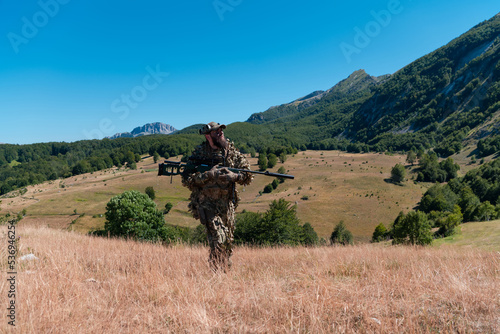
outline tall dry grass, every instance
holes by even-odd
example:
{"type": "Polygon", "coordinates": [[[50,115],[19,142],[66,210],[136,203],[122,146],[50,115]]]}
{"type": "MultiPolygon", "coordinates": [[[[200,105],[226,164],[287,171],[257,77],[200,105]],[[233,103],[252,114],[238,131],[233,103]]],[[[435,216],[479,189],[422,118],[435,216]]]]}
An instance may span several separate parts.
{"type": "MultiPolygon", "coordinates": [[[[207,248],[182,246],[166,247],[123,240],[109,240],[45,228],[18,226],[17,234],[21,236],[20,255],[34,253],[39,260],[18,264],[17,333],[217,333],[221,332],[270,333],[308,332],[313,333],[423,333],[432,332],[493,333],[499,331],[499,253],[471,249],[443,248],[384,247],[372,245],[351,247],[236,249],[233,259],[233,269],[226,274],[213,274],[207,266],[207,248]]],[[[7,300],[6,280],[2,279],[0,286],[1,300],[7,300]]],[[[6,317],[2,316],[1,331],[8,331],[6,317]]],[[[2,273],[6,272],[5,253],[2,253],[2,273]]],[[[3,249],[7,242],[4,232],[1,240],[3,249]]],[[[0,308],[6,312],[6,302],[0,308]]]]}

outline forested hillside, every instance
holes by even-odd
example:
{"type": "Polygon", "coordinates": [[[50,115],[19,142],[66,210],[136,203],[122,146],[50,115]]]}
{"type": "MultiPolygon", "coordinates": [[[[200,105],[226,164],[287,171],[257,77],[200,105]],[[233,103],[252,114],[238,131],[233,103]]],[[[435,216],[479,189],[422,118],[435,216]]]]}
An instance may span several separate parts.
{"type": "MultiPolygon", "coordinates": [[[[279,142],[290,142],[297,146],[304,145],[312,149],[347,149],[356,152],[370,150],[408,150],[413,147],[433,148],[440,156],[447,156],[459,152],[467,141],[475,142],[484,139],[478,152],[480,156],[498,152],[498,129],[500,125],[500,14],[487,21],[483,22],[441,48],[417,60],[390,76],[377,78],[371,77],[363,71],[358,71],[325,93],[313,105],[300,110],[296,102],[272,108],[263,113],[253,115],[247,122],[260,123],[267,129],[260,129],[256,132],[279,142]]],[[[246,136],[251,128],[247,125],[239,124],[233,130],[236,137],[243,137],[251,144],[253,139],[246,136]]]]}
{"type": "Polygon", "coordinates": [[[42,143],[27,145],[18,145],[4,144],[0,145],[0,195],[4,194],[27,185],[40,183],[49,180],[72,176],[117,166],[119,167],[125,165],[130,168],[134,168],[136,162],[140,160],[143,154],[153,155],[155,152],[166,158],[191,152],[195,145],[201,142],[200,135],[178,135],[174,136],[160,135],[152,135],[143,137],[94,140],[87,140],[70,143],[60,142],[42,143]]]}

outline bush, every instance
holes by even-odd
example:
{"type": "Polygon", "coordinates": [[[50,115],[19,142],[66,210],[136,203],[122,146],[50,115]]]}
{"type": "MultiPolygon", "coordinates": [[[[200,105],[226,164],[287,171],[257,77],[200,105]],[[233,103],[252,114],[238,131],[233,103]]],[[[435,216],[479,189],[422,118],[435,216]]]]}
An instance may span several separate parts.
{"type": "Polygon", "coordinates": [[[263,214],[248,212],[241,213],[236,218],[234,238],[236,243],[241,244],[264,245],[312,245],[318,243],[318,237],[311,225],[307,223],[300,227],[300,221],[296,214],[296,206],[291,204],[282,198],[277,201],[275,199],[270,205],[268,210],[263,214]]]}
{"type": "Polygon", "coordinates": [[[463,216],[460,207],[457,205],[455,205],[453,213],[450,213],[436,222],[440,229],[436,232],[437,237],[438,236],[446,237],[455,234],[455,229],[461,224],[463,220],[463,216]]]}
{"type": "Polygon", "coordinates": [[[155,191],[153,187],[149,186],[148,187],[147,186],[145,190],[146,196],[147,194],[149,198],[153,200],[155,199],[155,191]]]}
{"type": "Polygon", "coordinates": [[[267,167],[270,168],[272,168],[277,165],[278,159],[276,155],[272,153],[270,153],[268,157],[268,163],[267,167]]]}
{"type": "Polygon", "coordinates": [[[206,228],[204,225],[200,224],[197,227],[191,230],[190,241],[190,243],[195,244],[199,244],[208,245],[206,228]]]}
{"type": "Polygon", "coordinates": [[[268,167],[268,160],[265,154],[261,153],[258,158],[258,165],[260,170],[263,171],[267,169],[268,167]]]}
{"type": "Polygon", "coordinates": [[[319,242],[319,238],[317,234],[313,228],[309,223],[305,223],[302,227],[302,238],[301,242],[303,245],[310,246],[317,245],[319,242]]]}
{"type": "Polygon", "coordinates": [[[169,202],[165,204],[164,214],[168,214],[172,208],[173,206],[174,205],[170,202],[169,202]]]}
{"type": "Polygon", "coordinates": [[[330,241],[332,245],[334,244],[351,245],[353,244],[353,238],[352,233],[348,230],[347,229],[344,222],[340,221],[336,226],[333,231],[330,238],[330,241]]]}
{"type": "Polygon", "coordinates": [[[161,240],[167,240],[167,231],[162,213],[158,211],[155,203],[146,195],[137,191],[127,191],[114,197],[107,203],[105,216],[106,220],[104,229],[106,234],[108,233],[112,236],[130,237],[135,239],[156,241],[161,240]]]}
{"type": "MultiPolygon", "coordinates": [[[[277,173],[280,174],[286,174],[286,169],[282,166],[278,169],[277,173]]],[[[278,179],[279,183],[283,183],[285,182],[285,178],[280,177],[276,178],[278,179]]]]}
{"type": "Polygon", "coordinates": [[[397,164],[392,168],[391,173],[391,178],[394,182],[399,183],[403,182],[405,179],[406,175],[406,171],[403,165],[399,164],[397,164]]]}
{"type": "Polygon", "coordinates": [[[394,224],[393,231],[394,235],[393,244],[427,245],[432,243],[432,239],[431,226],[425,213],[420,211],[411,211],[405,216],[401,211],[394,224]]]}
{"type": "Polygon", "coordinates": [[[266,193],[271,193],[274,189],[272,185],[273,184],[269,184],[265,186],[263,192],[266,193]]]}
{"type": "Polygon", "coordinates": [[[497,217],[495,207],[488,201],[484,201],[486,202],[481,203],[476,209],[473,214],[473,221],[488,221],[492,219],[496,219],[497,217]]]}
{"type": "Polygon", "coordinates": [[[419,205],[419,209],[424,212],[428,213],[432,211],[445,211],[452,212],[456,203],[457,205],[458,197],[451,189],[449,185],[442,186],[439,184],[435,184],[424,193],[423,197],[419,205]]]}
{"type": "Polygon", "coordinates": [[[287,157],[286,153],[282,152],[279,157],[280,162],[282,163],[286,162],[287,158],[287,157]]]}
{"type": "Polygon", "coordinates": [[[388,232],[384,224],[382,223],[381,223],[377,226],[376,227],[372,236],[372,242],[379,242],[384,241],[387,237],[388,232]]]}
{"type": "Polygon", "coordinates": [[[406,162],[410,163],[413,167],[415,160],[416,162],[417,157],[416,153],[412,150],[410,150],[407,155],[406,162]]]}

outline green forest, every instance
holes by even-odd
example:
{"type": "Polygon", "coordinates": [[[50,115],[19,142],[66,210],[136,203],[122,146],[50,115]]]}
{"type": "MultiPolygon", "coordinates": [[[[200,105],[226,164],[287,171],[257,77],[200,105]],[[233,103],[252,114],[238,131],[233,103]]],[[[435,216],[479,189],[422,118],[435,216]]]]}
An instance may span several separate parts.
{"type": "MultiPolygon", "coordinates": [[[[403,243],[426,245],[431,243],[434,238],[440,238],[456,234],[456,228],[461,224],[467,222],[496,220],[500,218],[500,157],[469,172],[465,176],[452,178],[445,184],[436,183],[424,193],[416,211],[412,211],[404,215],[402,211],[388,230],[382,223],[376,227],[372,237],[372,243],[392,239],[394,244],[403,243]],[[435,232],[431,234],[431,228],[437,228],[435,232]]],[[[425,157],[421,166],[428,163],[429,157],[425,157]]],[[[447,164],[451,167],[452,163],[447,164]]]]}
{"type": "Polygon", "coordinates": [[[192,151],[195,146],[201,142],[200,136],[192,135],[178,135],[174,136],[152,135],[143,137],[94,140],[87,140],[70,143],[61,142],[43,143],[24,145],[18,145],[4,144],[0,145],[0,194],[5,194],[16,189],[50,180],[106,169],[114,166],[121,167],[135,168],[135,164],[146,154],[152,155],[156,152],[164,158],[186,154],[192,151]]]}

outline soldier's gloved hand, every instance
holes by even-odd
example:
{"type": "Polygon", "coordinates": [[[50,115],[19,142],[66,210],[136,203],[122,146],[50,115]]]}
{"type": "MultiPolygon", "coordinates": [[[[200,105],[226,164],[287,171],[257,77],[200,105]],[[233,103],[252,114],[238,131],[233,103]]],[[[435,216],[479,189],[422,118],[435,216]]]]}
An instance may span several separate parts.
{"type": "Polygon", "coordinates": [[[239,180],[240,174],[232,172],[227,168],[221,168],[219,169],[218,170],[219,174],[218,179],[219,180],[222,182],[228,183],[231,182],[236,182],[239,180]]]}
{"type": "Polygon", "coordinates": [[[216,178],[218,174],[219,171],[218,170],[216,166],[214,166],[214,167],[210,169],[210,170],[205,173],[205,174],[208,179],[212,179],[212,180],[216,178]]]}

